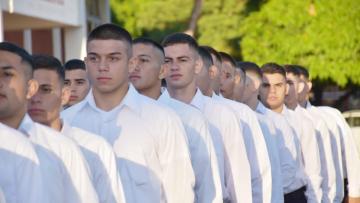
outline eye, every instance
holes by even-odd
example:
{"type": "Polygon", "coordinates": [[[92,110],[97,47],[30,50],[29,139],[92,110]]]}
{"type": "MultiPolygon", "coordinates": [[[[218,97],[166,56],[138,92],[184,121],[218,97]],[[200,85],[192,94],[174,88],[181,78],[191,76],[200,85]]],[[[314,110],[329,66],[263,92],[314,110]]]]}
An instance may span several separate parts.
{"type": "Polygon", "coordinates": [[[181,57],[180,62],[187,62],[189,60],[186,58],[182,58],[181,57]]]}
{"type": "Polygon", "coordinates": [[[79,85],[79,86],[84,84],[86,82],[82,80],[80,81],[76,81],[76,84],[79,85]]]}
{"type": "Polygon", "coordinates": [[[227,79],[231,77],[231,74],[230,73],[226,73],[225,77],[227,78],[227,79]]]}
{"type": "Polygon", "coordinates": [[[171,63],[171,60],[169,59],[165,59],[165,64],[167,64],[171,63]]]}
{"type": "Polygon", "coordinates": [[[99,61],[99,58],[95,56],[89,56],[88,58],[90,62],[95,63],[99,61]]]}
{"type": "Polygon", "coordinates": [[[142,63],[146,63],[150,61],[149,59],[144,58],[140,58],[140,62],[142,63]]]}
{"type": "Polygon", "coordinates": [[[120,58],[119,57],[111,56],[110,55],[109,60],[110,62],[114,62],[119,61],[120,58]]]}
{"type": "Polygon", "coordinates": [[[13,77],[14,75],[15,74],[10,71],[6,71],[3,73],[5,77],[13,77]]]}
{"type": "Polygon", "coordinates": [[[67,80],[65,80],[64,83],[65,86],[70,86],[71,85],[71,81],[67,80]]]}
{"type": "Polygon", "coordinates": [[[52,89],[49,87],[45,87],[44,86],[40,87],[40,89],[41,93],[46,94],[48,94],[52,92],[52,89]]]}

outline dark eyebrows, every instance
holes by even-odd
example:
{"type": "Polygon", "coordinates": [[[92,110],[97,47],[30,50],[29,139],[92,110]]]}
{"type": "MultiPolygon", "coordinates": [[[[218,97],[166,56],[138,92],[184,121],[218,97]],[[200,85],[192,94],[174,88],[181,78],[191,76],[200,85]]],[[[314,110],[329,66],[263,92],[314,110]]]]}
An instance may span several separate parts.
{"type": "Polygon", "coordinates": [[[0,68],[4,70],[15,69],[13,66],[9,65],[3,65],[5,66],[1,66],[0,68]]]}
{"type": "MultiPolygon", "coordinates": [[[[120,52],[114,52],[107,55],[113,55],[111,56],[116,55],[122,55],[122,53],[120,52]]],[[[99,54],[94,52],[89,52],[88,55],[92,55],[99,56],[99,54]]]]}

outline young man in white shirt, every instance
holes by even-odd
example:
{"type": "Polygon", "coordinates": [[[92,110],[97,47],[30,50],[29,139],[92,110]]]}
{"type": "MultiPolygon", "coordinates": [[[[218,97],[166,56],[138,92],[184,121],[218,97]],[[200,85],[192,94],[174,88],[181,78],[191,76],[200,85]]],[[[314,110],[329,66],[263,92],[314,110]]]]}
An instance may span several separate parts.
{"type": "MultiPolygon", "coordinates": [[[[220,84],[221,90],[219,91],[223,94],[225,89],[230,92],[224,95],[227,97],[218,96],[214,93],[210,96],[215,100],[220,102],[232,109],[237,118],[239,123],[241,123],[243,131],[242,135],[245,142],[247,154],[251,168],[252,190],[253,202],[271,202],[271,193],[264,192],[266,191],[272,190],[272,182],[270,161],[269,159],[268,152],[265,140],[255,114],[252,110],[245,105],[231,100],[231,96],[235,82],[235,80],[241,79],[235,76],[235,63],[231,56],[221,52],[222,60],[220,84]]],[[[213,65],[211,56],[204,47],[199,47],[199,53],[203,63],[203,69],[197,77],[197,83],[204,83],[208,81],[210,82],[209,78],[210,74],[209,71],[213,65]]],[[[199,85],[200,90],[206,90],[205,88],[201,89],[205,85],[199,85]]]]}
{"type": "Polygon", "coordinates": [[[222,202],[220,178],[216,160],[216,156],[212,140],[208,130],[208,125],[206,120],[200,111],[193,107],[177,100],[171,99],[166,90],[161,93],[161,80],[165,77],[168,72],[168,68],[164,63],[165,56],[163,47],[153,40],[145,38],[138,38],[133,41],[133,56],[136,61],[136,63],[129,76],[130,80],[136,89],[142,94],[159,101],[161,103],[173,109],[179,116],[184,124],[189,144],[192,164],[195,175],[195,192],[196,198],[195,202],[222,202]]]}
{"type": "Polygon", "coordinates": [[[28,106],[28,112],[30,116],[34,121],[50,127],[74,140],[79,146],[89,166],[92,178],[93,185],[97,192],[100,202],[105,203],[116,203],[125,202],[124,196],[117,168],[115,156],[111,146],[101,137],[75,127],[72,127],[60,119],[60,113],[63,104],[67,103],[70,95],[70,92],[64,84],[65,76],[64,69],[59,60],[54,57],[45,55],[34,56],[34,69],[33,78],[39,83],[39,88],[37,92],[30,100],[28,106]]]}
{"type": "MultiPolygon", "coordinates": [[[[288,173],[289,177],[284,176],[283,180],[287,182],[287,185],[284,185],[284,199],[285,203],[289,202],[293,202],[297,203],[307,202],[307,199],[305,195],[307,180],[304,171],[302,160],[302,155],[299,141],[295,131],[291,128],[290,117],[288,116],[291,112],[286,108],[284,104],[285,96],[288,90],[288,87],[286,81],[286,75],[285,71],[282,66],[274,63],[267,63],[262,66],[262,84],[260,90],[260,95],[261,101],[277,115],[285,119],[286,121],[285,125],[289,128],[290,127],[289,131],[283,133],[286,149],[289,151],[286,153],[291,153],[291,157],[287,157],[293,160],[293,164],[292,169],[294,170],[292,174],[288,173]]],[[[283,170],[283,174],[287,172],[283,170]]]]}
{"type": "Polygon", "coordinates": [[[249,163],[246,155],[246,151],[239,124],[236,117],[230,109],[215,101],[210,98],[203,95],[196,87],[196,76],[200,71],[202,67],[201,61],[198,54],[198,46],[196,41],[190,36],[183,33],[175,33],[165,37],[162,43],[165,51],[165,62],[169,67],[169,73],[166,79],[169,95],[173,98],[194,106],[202,112],[208,120],[210,125],[210,132],[213,137],[215,148],[217,155],[221,178],[224,201],[239,202],[252,202],[250,170],[249,163]]]}
{"type": "Polygon", "coordinates": [[[24,50],[11,43],[4,42],[0,43],[2,69],[5,71],[2,95],[3,101],[0,121],[5,124],[11,127],[19,130],[26,134],[34,145],[39,159],[43,180],[43,186],[45,189],[44,195],[47,195],[49,199],[43,200],[46,202],[50,201],[59,203],[66,202],[98,202],[98,198],[90,180],[88,168],[85,160],[76,144],[68,138],[62,136],[55,131],[47,127],[33,122],[26,113],[28,100],[36,93],[38,87],[36,81],[32,79],[33,69],[32,57],[24,50]]]}
{"type": "Polygon", "coordinates": [[[194,202],[193,186],[194,182],[194,177],[186,141],[186,136],[181,122],[174,112],[160,106],[153,100],[138,93],[133,86],[129,84],[129,63],[132,63],[132,40],[130,35],[125,29],[113,24],[103,24],[91,31],[87,40],[87,54],[85,61],[92,88],[86,98],[81,102],[63,111],[61,116],[72,125],[102,136],[112,145],[116,155],[127,202],[194,202]]]}
{"type": "Polygon", "coordinates": [[[340,114],[339,111],[330,107],[321,107],[321,108],[313,106],[309,101],[309,96],[312,86],[310,79],[308,70],[301,66],[297,66],[300,73],[300,80],[304,83],[305,87],[303,91],[299,93],[299,103],[309,111],[314,116],[316,116],[324,121],[327,125],[332,141],[332,145],[331,145],[333,153],[332,155],[335,171],[333,174],[329,174],[329,181],[333,182],[333,188],[329,193],[329,201],[333,201],[338,202],[342,201],[346,202],[360,202],[360,187],[358,173],[354,171],[358,171],[360,166],[359,157],[356,153],[357,151],[354,140],[351,133],[346,131],[346,124],[343,118],[340,114]],[[344,191],[348,191],[349,193],[344,195],[344,191]],[[347,177],[347,180],[343,180],[347,177]]]}
{"type": "Polygon", "coordinates": [[[275,139],[280,136],[272,121],[267,117],[255,111],[256,107],[259,102],[258,97],[259,88],[261,83],[261,76],[262,74],[260,68],[256,64],[248,62],[236,62],[237,69],[236,69],[239,80],[236,80],[234,85],[233,96],[232,96],[234,100],[245,104],[252,108],[252,109],[256,114],[267,145],[271,167],[272,179],[271,202],[275,203],[278,202],[283,202],[283,190],[282,185],[281,170],[279,152],[279,146],[275,139]],[[245,70],[247,71],[245,74],[245,70]]]}
{"type": "MultiPolygon", "coordinates": [[[[45,191],[42,185],[42,176],[38,158],[33,147],[27,138],[19,132],[11,128],[0,123],[0,158],[1,162],[0,171],[0,202],[16,202],[23,203],[27,202],[32,203],[44,202],[43,198],[45,191]]],[[[0,61],[0,78],[3,78],[5,72],[0,61]]],[[[4,82],[0,79],[0,84],[4,82]]],[[[1,87],[0,92],[2,92],[1,87]]]]}
{"type": "Polygon", "coordinates": [[[68,107],[80,102],[81,101],[85,98],[88,93],[90,89],[90,85],[89,81],[87,77],[86,68],[84,61],[77,59],[71,59],[64,64],[65,72],[65,80],[64,84],[69,88],[71,94],[70,95],[69,101],[67,102],[66,107],[68,107]]]}
{"type": "Polygon", "coordinates": [[[308,181],[306,194],[307,196],[308,202],[322,202],[322,191],[321,184],[322,186],[321,167],[320,156],[318,140],[317,135],[318,136],[310,114],[298,104],[298,93],[303,89],[303,83],[300,83],[299,78],[299,72],[297,68],[291,65],[285,65],[286,77],[287,83],[289,87],[288,92],[285,98],[285,103],[287,107],[295,112],[293,115],[295,123],[293,123],[294,129],[297,129],[300,143],[302,151],[303,159],[304,166],[308,181]]]}

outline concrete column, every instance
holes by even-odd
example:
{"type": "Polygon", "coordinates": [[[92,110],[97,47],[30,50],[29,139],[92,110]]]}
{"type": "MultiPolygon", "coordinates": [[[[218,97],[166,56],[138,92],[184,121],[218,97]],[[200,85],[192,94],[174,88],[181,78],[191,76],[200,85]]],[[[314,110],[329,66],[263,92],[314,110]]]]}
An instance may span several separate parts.
{"type": "Polygon", "coordinates": [[[76,27],[69,27],[65,28],[65,61],[75,58],[82,59],[86,56],[86,42],[87,32],[86,13],[86,9],[85,0],[79,0],[78,2],[80,3],[79,8],[80,12],[79,10],[80,25],[76,27]]]}
{"type": "Polygon", "coordinates": [[[59,28],[53,28],[52,31],[52,39],[53,51],[53,55],[61,61],[62,61],[62,51],[61,34],[61,29],[59,28]]]}
{"type": "Polygon", "coordinates": [[[32,33],[31,29],[25,29],[23,32],[24,45],[24,49],[28,51],[31,55],[32,53],[32,33]]]}

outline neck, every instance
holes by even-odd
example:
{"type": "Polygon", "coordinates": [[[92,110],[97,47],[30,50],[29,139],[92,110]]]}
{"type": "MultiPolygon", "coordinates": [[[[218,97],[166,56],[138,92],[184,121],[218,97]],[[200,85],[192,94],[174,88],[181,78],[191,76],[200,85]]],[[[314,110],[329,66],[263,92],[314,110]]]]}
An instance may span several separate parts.
{"type": "Polygon", "coordinates": [[[251,109],[255,111],[259,103],[259,101],[257,97],[258,96],[254,96],[250,98],[246,103],[251,109]]]}
{"type": "Polygon", "coordinates": [[[94,97],[95,101],[97,107],[105,111],[109,111],[111,110],[120,104],[122,100],[125,96],[128,90],[129,86],[129,85],[127,82],[126,85],[124,85],[116,90],[112,91],[113,92],[102,93],[95,89],[92,90],[93,92],[94,97]]]}
{"type": "Polygon", "coordinates": [[[62,122],[59,116],[57,119],[56,119],[48,125],[46,126],[48,126],[53,129],[54,129],[59,132],[61,131],[62,127],[62,122]]]}
{"type": "Polygon", "coordinates": [[[161,93],[161,82],[159,82],[159,83],[151,87],[145,89],[139,90],[138,90],[141,94],[156,100],[160,97],[161,93]]]}
{"type": "Polygon", "coordinates": [[[305,108],[306,108],[306,103],[307,105],[308,100],[303,100],[305,101],[300,101],[299,104],[301,106],[305,108]]]}
{"type": "Polygon", "coordinates": [[[289,109],[294,110],[295,110],[296,106],[297,108],[298,103],[294,102],[295,103],[291,103],[286,105],[289,109]]]}
{"type": "Polygon", "coordinates": [[[193,98],[196,92],[196,88],[195,84],[191,84],[184,88],[173,88],[169,86],[168,86],[167,90],[168,90],[170,96],[175,99],[183,102],[189,104],[193,98]]]}
{"type": "Polygon", "coordinates": [[[219,83],[216,79],[212,79],[211,81],[210,79],[210,89],[218,95],[219,95],[220,91],[220,81],[219,83]]]}
{"type": "Polygon", "coordinates": [[[271,110],[277,113],[282,113],[283,109],[283,105],[279,105],[281,106],[275,108],[271,108],[271,110]]]}
{"type": "Polygon", "coordinates": [[[201,90],[202,94],[204,94],[206,96],[211,97],[214,91],[213,90],[210,86],[205,90],[201,90]]]}
{"type": "Polygon", "coordinates": [[[0,122],[12,128],[17,129],[18,129],[20,125],[22,120],[23,120],[26,113],[26,109],[25,108],[16,112],[16,113],[9,116],[0,118],[0,122]]]}

